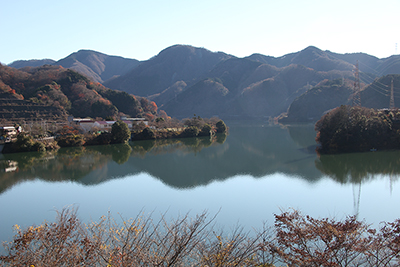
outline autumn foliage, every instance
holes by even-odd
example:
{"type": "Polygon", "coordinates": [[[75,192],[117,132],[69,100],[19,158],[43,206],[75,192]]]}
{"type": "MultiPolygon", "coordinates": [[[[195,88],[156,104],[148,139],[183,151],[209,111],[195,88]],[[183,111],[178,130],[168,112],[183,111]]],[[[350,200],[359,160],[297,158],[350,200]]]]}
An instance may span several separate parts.
{"type": "MultiPolygon", "coordinates": [[[[156,103],[145,98],[141,97],[137,97],[124,92],[112,90],[103,86],[99,83],[94,83],[84,76],[72,70],[63,68],[59,66],[46,65],[34,68],[28,67],[20,69],[16,69],[6,66],[0,64],[0,98],[4,98],[26,100],[39,104],[56,107],[76,117],[100,117],[104,118],[109,116],[114,117],[121,112],[126,115],[133,117],[141,117],[146,116],[151,119],[157,116],[158,110],[156,103]]],[[[26,101],[26,106],[30,103],[26,101]]]]}
{"type": "Polygon", "coordinates": [[[374,229],[364,222],[350,216],[340,221],[326,218],[318,219],[303,215],[294,209],[275,216],[275,224],[273,228],[265,226],[261,229],[253,232],[245,232],[240,226],[227,233],[213,228],[215,216],[210,218],[206,212],[192,218],[187,215],[170,221],[164,216],[154,222],[151,216],[139,215],[133,219],[118,221],[110,215],[101,217],[99,221],[85,224],[78,219],[75,210],[67,209],[57,213],[56,223],[46,222],[38,226],[31,226],[22,230],[17,224],[14,228],[16,233],[12,241],[5,244],[6,255],[0,257],[0,262],[9,266],[157,266],[311,266],[400,266],[400,219],[390,223],[382,223],[379,229],[374,229]]]}

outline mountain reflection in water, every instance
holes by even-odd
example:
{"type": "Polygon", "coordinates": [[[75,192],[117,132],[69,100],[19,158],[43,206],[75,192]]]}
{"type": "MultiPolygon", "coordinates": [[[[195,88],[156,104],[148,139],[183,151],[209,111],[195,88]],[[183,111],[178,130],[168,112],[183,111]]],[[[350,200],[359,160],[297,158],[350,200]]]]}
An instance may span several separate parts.
{"type": "Polygon", "coordinates": [[[17,183],[37,179],[53,182],[60,181],[71,181],[86,185],[94,185],[118,178],[145,172],[158,179],[170,187],[184,189],[205,185],[217,180],[225,180],[243,173],[259,179],[273,173],[283,173],[313,183],[326,176],[339,183],[360,183],[364,180],[370,180],[381,174],[391,175],[396,181],[400,170],[400,152],[392,151],[318,156],[315,152],[315,133],[313,125],[297,125],[284,127],[259,123],[231,123],[229,135],[218,135],[212,138],[195,138],[149,141],[137,141],[127,144],[62,149],[52,153],[30,153],[4,154],[0,160],[0,195],[17,183]]]}

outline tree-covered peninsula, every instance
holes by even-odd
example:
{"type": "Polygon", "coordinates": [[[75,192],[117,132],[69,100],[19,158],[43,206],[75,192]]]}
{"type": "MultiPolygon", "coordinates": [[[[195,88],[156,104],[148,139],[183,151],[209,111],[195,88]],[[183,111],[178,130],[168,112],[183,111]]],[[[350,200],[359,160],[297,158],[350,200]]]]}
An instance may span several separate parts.
{"type": "Polygon", "coordinates": [[[362,107],[353,107],[343,105],[332,110],[326,114],[316,123],[315,128],[317,132],[316,142],[318,143],[317,152],[326,154],[352,152],[358,152],[379,150],[396,149],[400,148],[400,109],[373,109],[362,107]]]}

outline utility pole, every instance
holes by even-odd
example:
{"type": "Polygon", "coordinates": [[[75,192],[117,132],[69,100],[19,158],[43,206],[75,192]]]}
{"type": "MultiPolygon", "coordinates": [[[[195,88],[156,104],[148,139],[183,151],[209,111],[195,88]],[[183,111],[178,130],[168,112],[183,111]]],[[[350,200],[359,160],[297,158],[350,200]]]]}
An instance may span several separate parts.
{"type": "Polygon", "coordinates": [[[392,76],[391,85],[391,89],[390,100],[389,109],[393,109],[395,108],[394,97],[394,89],[393,82],[393,78],[392,76]]]}
{"type": "Polygon", "coordinates": [[[360,91],[361,91],[360,86],[359,74],[358,59],[357,62],[355,66],[356,68],[354,74],[355,78],[354,83],[353,96],[352,101],[353,99],[352,105],[355,106],[361,106],[361,102],[360,91]]]}

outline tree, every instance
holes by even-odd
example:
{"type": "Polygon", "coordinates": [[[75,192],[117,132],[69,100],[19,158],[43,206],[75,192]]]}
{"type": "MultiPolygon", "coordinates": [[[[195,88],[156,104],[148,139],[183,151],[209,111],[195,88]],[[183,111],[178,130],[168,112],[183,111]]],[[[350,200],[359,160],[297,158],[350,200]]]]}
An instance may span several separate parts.
{"type": "Polygon", "coordinates": [[[180,137],[196,137],[199,133],[199,129],[197,127],[193,126],[190,126],[186,128],[185,129],[181,134],[180,137]]]}
{"type": "Polygon", "coordinates": [[[276,238],[277,244],[271,244],[271,250],[278,254],[288,266],[361,266],[365,259],[365,255],[369,253],[371,240],[367,236],[369,233],[369,225],[362,221],[358,221],[355,216],[349,216],[343,221],[338,221],[326,218],[320,219],[316,219],[309,216],[304,216],[299,212],[295,210],[288,212],[284,212],[280,215],[275,215],[276,238]]]}
{"type": "Polygon", "coordinates": [[[316,124],[315,127],[317,134],[316,140],[319,145],[317,150],[321,153],[356,152],[357,151],[368,151],[371,149],[391,149],[400,147],[398,136],[399,128],[397,122],[400,118],[400,114],[399,110],[378,110],[360,107],[341,106],[332,110],[321,118],[316,124]]]}
{"type": "Polygon", "coordinates": [[[85,143],[84,136],[80,134],[74,135],[76,134],[72,134],[70,135],[63,135],[59,136],[56,140],[58,145],[61,147],[76,147],[83,146],[85,143]]]}
{"type": "Polygon", "coordinates": [[[120,120],[117,120],[112,126],[111,132],[112,136],[112,143],[126,143],[129,139],[131,135],[128,125],[124,122],[120,120]]]}
{"type": "Polygon", "coordinates": [[[209,124],[205,123],[207,124],[204,124],[200,131],[198,135],[201,136],[208,136],[212,135],[212,128],[209,124]]]}
{"type": "Polygon", "coordinates": [[[138,122],[140,123],[135,123],[133,126],[133,130],[136,131],[140,132],[144,130],[147,126],[146,125],[143,121],[138,122]]]}
{"type": "Polygon", "coordinates": [[[227,127],[225,123],[221,120],[220,120],[216,123],[217,133],[225,133],[227,129],[227,127]]]}
{"type": "Polygon", "coordinates": [[[157,117],[155,121],[157,122],[155,123],[164,122],[165,122],[165,119],[161,117],[157,117]]]}
{"type": "Polygon", "coordinates": [[[142,134],[142,138],[145,139],[155,139],[156,137],[155,133],[151,128],[147,127],[143,129],[141,133],[142,134]]]}
{"type": "Polygon", "coordinates": [[[44,144],[40,142],[35,141],[32,136],[21,133],[17,135],[17,139],[9,145],[4,147],[3,152],[4,153],[26,152],[30,152],[35,151],[42,152],[46,151],[46,148],[44,144]]]}

